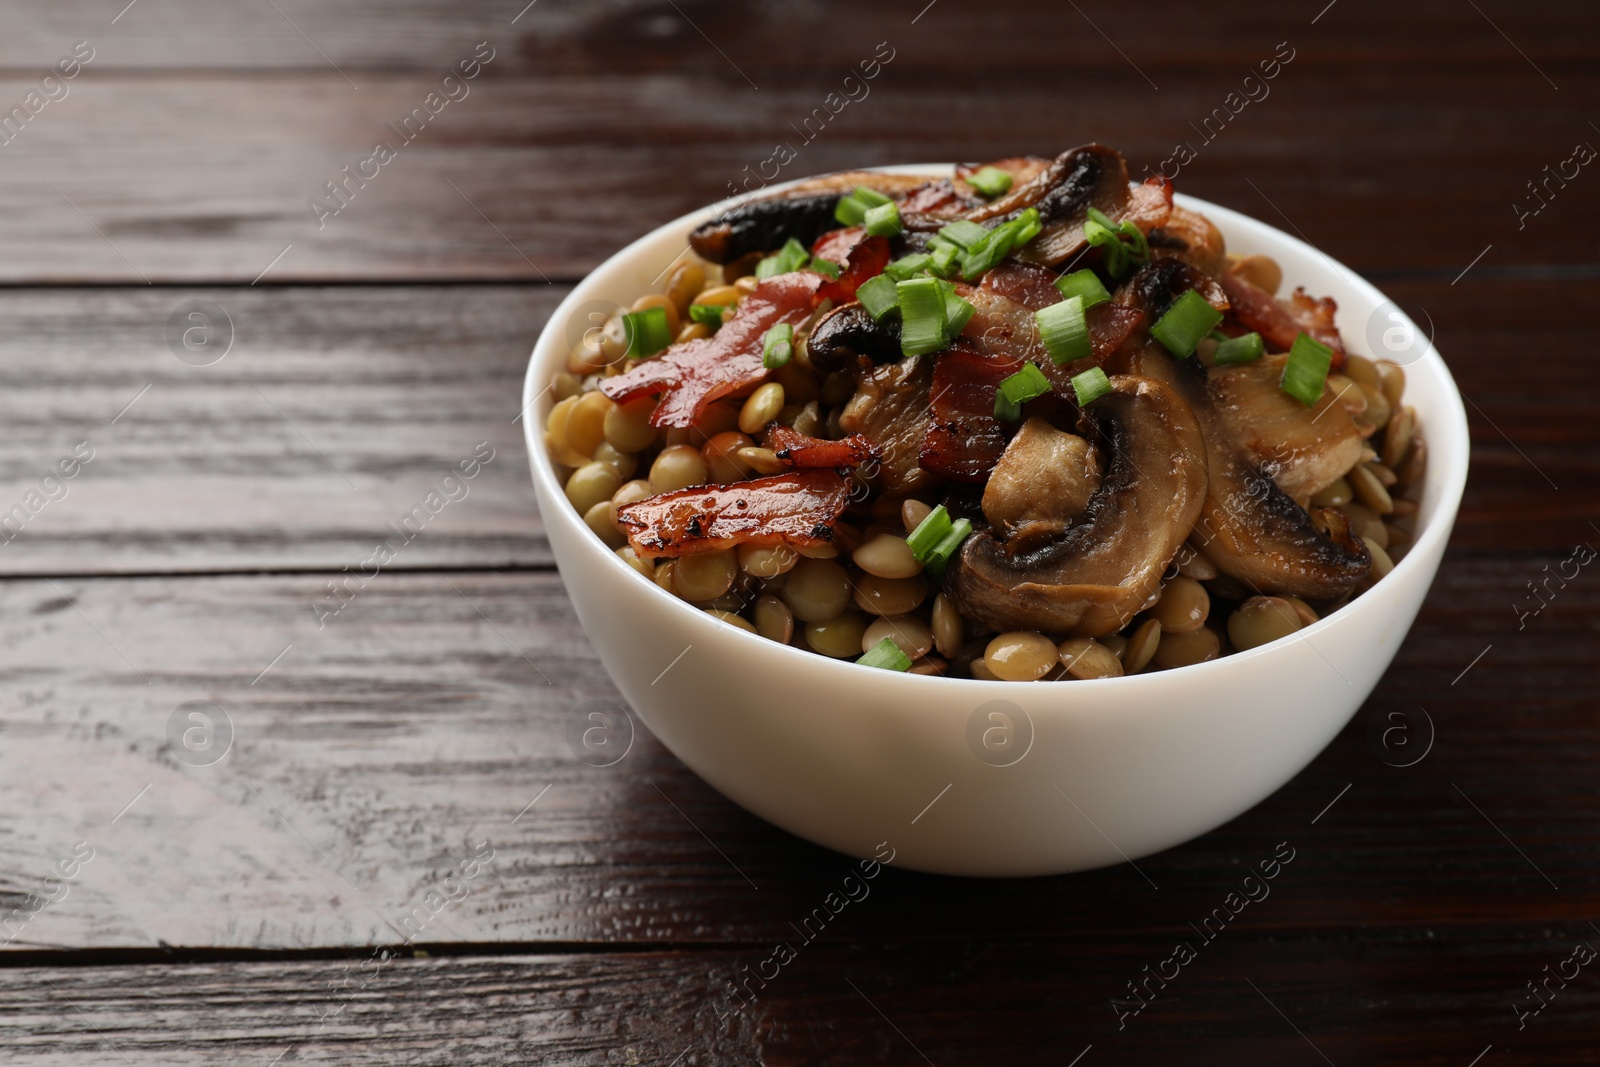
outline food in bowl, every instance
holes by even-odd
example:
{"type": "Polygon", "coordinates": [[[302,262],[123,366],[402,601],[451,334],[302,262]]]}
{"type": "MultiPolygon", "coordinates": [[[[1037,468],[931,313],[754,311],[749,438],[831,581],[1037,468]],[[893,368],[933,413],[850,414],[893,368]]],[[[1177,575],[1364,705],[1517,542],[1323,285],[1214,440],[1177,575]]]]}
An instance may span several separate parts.
{"type": "Polygon", "coordinates": [[[1131,185],[1121,155],[1093,144],[1048,159],[1025,157],[957,168],[949,179],[865,171],[835,175],[741,202],[697,228],[664,285],[580,340],[555,380],[545,441],[569,500],[590,530],[642,576],[732,626],[829,657],[915,673],[1016,681],[1098,678],[1183,667],[1290,636],[1384,578],[1410,544],[1427,455],[1400,368],[1346,350],[1331,302],[1298,290],[1280,300],[1281,270],[1266,256],[1231,257],[1215,225],[1175,203],[1164,178],[1131,185]]]}

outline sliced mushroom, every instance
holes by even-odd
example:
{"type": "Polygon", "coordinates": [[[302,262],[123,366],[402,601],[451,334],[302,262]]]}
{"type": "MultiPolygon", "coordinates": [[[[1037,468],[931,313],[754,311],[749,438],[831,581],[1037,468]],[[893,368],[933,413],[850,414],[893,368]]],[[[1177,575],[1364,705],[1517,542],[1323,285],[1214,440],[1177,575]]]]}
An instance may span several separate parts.
{"type": "Polygon", "coordinates": [[[1161,578],[1198,516],[1205,493],[1204,445],[1198,424],[1186,404],[1170,387],[1142,377],[1118,375],[1111,379],[1112,391],[1085,410],[1084,428],[1107,458],[1101,484],[1089,498],[1082,521],[1055,537],[1020,536],[1003,541],[990,532],[975,533],[964,543],[945,580],[946,591],[962,614],[993,630],[1032,629],[1056,636],[1098,637],[1121,629],[1160,587],[1161,578]]]}
{"type": "Polygon", "coordinates": [[[839,198],[857,187],[867,187],[891,196],[902,196],[928,182],[921,176],[867,172],[846,172],[806,181],[784,192],[741,202],[717,218],[698,226],[690,236],[691,247],[703,258],[723,265],[751,252],[775,250],[789,237],[794,237],[809,248],[820,235],[842,225],[833,217],[839,198]]]}
{"type": "Polygon", "coordinates": [[[919,456],[929,424],[929,395],[934,369],[933,357],[916,357],[864,368],[857,372],[857,392],[841,412],[839,424],[847,433],[860,433],[881,448],[883,458],[879,465],[878,486],[886,497],[906,496],[936,481],[933,475],[919,466],[919,456]]]}
{"type": "MultiPolygon", "coordinates": [[[[1253,405],[1238,403],[1247,379],[1204,367],[1196,357],[1180,361],[1140,332],[1116,353],[1118,368],[1163,381],[1177,391],[1192,409],[1204,435],[1208,482],[1205,500],[1191,543],[1204,551],[1222,573],[1235,579],[1257,595],[1287,594],[1309,599],[1334,599],[1353,591],[1369,572],[1370,556],[1360,542],[1330,536],[1318,528],[1311,515],[1273,481],[1277,471],[1252,454],[1247,442],[1257,440],[1253,405]]],[[[1165,258],[1142,268],[1119,293],[1117,299],[1141,308],[1152,323],[1188,285],[1210,295],[1217,289],[1214,281],[1179,260],[1165,258]]],[[[1298,469],[1304,479],[1335,460],[1302,460],[1298,469]]],[[[1288,434],[1305,442],[1316,441],[1319,430],[1309,426],[1288,434]]],[[[1309,422],[1317,410],[1326,410],[1326,397],[1316,407],[1297,416],[1309,422]]],[[[1348,446],[1335,434],[1329,447],[1336,454],[1348,446]]],[[[1332,412],[1325,419],[1348,418],[1341,412],[1332,412]]]]}
{"type": "Polygon", "coordinates": [[[1086,247],[1082,226],[1092,206],[1114,219],[1122,217],[1130,201],[1127,167],[1120,153],[1095,143],[1066,151],[1030,181],[1014,188],[1010,193],[968,215],[973,220],[993,225],[1016,217],[1029,207],[1038,209],[1042,232],[1019,253],[1019,259],[1057,265],[1086,247]]]}
{"type": "Polygon", "coordinates": [[[852,302],[835,308],[816,323],[806,340],[807,357],[814,368],[825,373],[843,369],[854,370],[862,359],[870,363],[889,363],[902,359],[899,319],[887,318],[881,323],[875,322],[859,303],[852,302]]]}
{"type": "Polygon", "coordinates": [[[1246,456],[1275,482],[1280,490],[1303,505],[1314,495],[1330,485],[1359,461],[1364,443],[1352,419],[1331,390],[1326,390],[1310,409],[1286,394],[1279,385],[1288,356],[1278,354],[1245,364],[1211,368],[1207,375],[1207,392],[1246,456]]]}
{"type": "Polygon", "coordinates": [[[1041,417],[1030,417],[1011,439],[984,487],[981,508],[992,527],[1008,539],[1024,528],[1041,524],[1057,536],[1082,514],[1102,481],[1099,451],[1085,438],[1056,429],[1041,417]]]}

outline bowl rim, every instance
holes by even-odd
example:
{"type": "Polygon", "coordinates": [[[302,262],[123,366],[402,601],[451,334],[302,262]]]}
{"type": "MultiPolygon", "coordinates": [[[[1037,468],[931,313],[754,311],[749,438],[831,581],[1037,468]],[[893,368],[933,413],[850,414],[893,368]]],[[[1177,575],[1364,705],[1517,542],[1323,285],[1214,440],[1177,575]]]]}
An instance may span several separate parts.
{"type": "MultiPolygon", "coordinates": [[[[539,380],[553,376],[555,368],[541,374],[542,364],[553,361],[561,328],[579,303],[593,298],[584,290],[594,276],[637,257],[666,234],[676,233],[746,201],[786,190],[822,174],[772,184],[703,206],[656,227],[597,264],[556,307],[535,342],[524,379],[521,414],[532,479],[541,494],[552,501],[566,501],[543,441],[544,413],[537,408],[549,386],[539,380]]],[[[1434,342],[1400,311],[1418,337],[1428,337],[1420,355],[1407,366],[1427,365],[1447,387],[1442,411],[1426,437],[1431,478],[1440,478],[1437,505],[1409,552],[1382,581],[1406,581],[1441,558],[1463,495],[1468,471],[1470,439],[1461,393],[1434,342]]],[[[642,587],[643,596],[662,598],[689,628],[709,625],[750,653],[802,657],[789,663],[839,674],[838,681],[863,680],[854,659],[838,659],[773,641],[720,620],[648,581],[595,537],[576,513],[563,513],[559,520],[580,527],[578,539],[603,566],[612,567],[642,587]]],[[[1282,651],[1342,624],[1360,611],[1361,596],[1286,638],[1182,668],[1100,679],[1074,680],[1072,690],[1083,696],[1117,694],[1130,696],[1166,685],[1176,670],[1197,681],[1282,651]]],[[[1258,228],[1302,254],[1324,262],[1343,274],[1360,297],[1380,306],[1395,303],[1364,277],[1308,242],[1256,218],[1197,197],[1175,193],[1175,203],[1208,216],[1227,237],[1230,227],[1258,228]]],[[[961,693],[974,695],[987,686],[996,694],[1016,695],[1015,682],[901,673],[899,684],[931,696],[959,684],[961,693]]],[[[954,172],[955,163],[914,163],[855,168],[862,171],[947,177],[954,172]]],[[[546,527],[553,521],[540,510],[546,527]]]]}

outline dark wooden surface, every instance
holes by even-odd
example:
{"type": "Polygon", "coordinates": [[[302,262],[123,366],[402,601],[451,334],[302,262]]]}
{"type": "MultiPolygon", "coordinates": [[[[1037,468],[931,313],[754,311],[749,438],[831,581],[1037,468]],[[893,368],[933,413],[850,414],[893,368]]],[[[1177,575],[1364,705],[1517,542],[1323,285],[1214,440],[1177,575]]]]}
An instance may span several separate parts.
{"type": "Polygon", "coordinates": [[[595,3],[198,4],[198,0],[66,1],[0,11],[0,113],[83,39],[96,56],[0,153],[0,506],[8,508],[81,440],[96,457],[0,554],[0,920],[83,841],[95,850],[61,898],[0,937],[0,1057],[7,1063],[825,1064],[889,1063],[1600,1064],[1600,980],[1588,966],[1520,1029],[1514,1008],[1583,941],[1600,947],[1600,737],[1593,665],[1600,591],[1589,568],[1520,629],[1514,605],[1581,540],[1600,545],[1600,392],[1591,355],[1600,229],[1590,166],[1520,228],[1513,206],[1581,141],[1600,146],[1598,23],[1585,3],[1114,5],[595,3]],[[764,958],[843,876],[847,860],[778,832],[715,795],[646,735],[611,769],[573,759],[564,732],[581,702],[615,697],[561,591],[529,492],[515,399],[528,349],[566,287],[621,244],[737,182],[885,40],[895,56],[782,175],[870,163],[992,156],[1102,139],[1152,167],[1284,40],[1296,58],[1179,176],[1178,187],[1303,234],[1428,319],[1470,405],[1474,468],[1451,550],[1423,613],[1379,691],[1328,751],[1270,800],[1202,839],[1139,863],[1155,889],[1128,866],[1049,880],[976,882],[887,871],[743,1011],[732,1012],[724,984],[764,958]],[[320,231],[305,203],[483,40],[496,50],[480,77],[320,231]],[[482,474],[357,599],[319,630],[311,603],[479,441],[495,449],[482,474]],[[1122,1028],[1113,1004],[1284,840],[1297,851],[1271,888],[1122,1028]],[[167,318],[192,298],[227,309],[235,343],[220,363],[194,368],[167,350],[167,318]],[[179,706],[200,699],[226,709],[233,747],[212,766],[182,764],[165,738],[179,706]],[[1414,767],[1385,766],[1367,740],[1368,723],[1424,707],[1435,744],[1414,767]],[[494,854],[446,907],[427,903],[484,841],[494,854]],[[408,914],[422,931],[391,960],[408,914]]]}

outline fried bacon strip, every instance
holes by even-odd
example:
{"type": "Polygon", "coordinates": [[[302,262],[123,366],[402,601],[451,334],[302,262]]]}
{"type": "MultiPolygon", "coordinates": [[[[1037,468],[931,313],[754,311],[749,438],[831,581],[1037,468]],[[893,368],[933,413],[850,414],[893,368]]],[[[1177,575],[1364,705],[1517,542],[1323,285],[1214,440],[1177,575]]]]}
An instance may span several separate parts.
{"type": "Polygon", "coordinates": [[[602,380],[600,389],[608,398],[620,403],[645,395],[662,394],[662,400],[651,416],[651,425],[659,427],[688,427],[696,424],[712,401],[760,383],[768,373],[762,362],[763,339],[768,330],[782,322],[798,327],[809,317],[827,277],[810,271],[797,271],[771,277],[761,282],[713,336],[673,346],[660,356],[645,361],[625,373],[602,380]]]}
{"type": "Polygon", "coordinates": [[[856,433],[838,440],[825,440],[812,437],[780,424],[775,424],[768,430],[765,440],[765,447],[796,468],[837,469],[858,467],[868,462],[882,459],[882,450],[864,435],[856,433]]]}
{"type": "MultiPolygon", "coordinates": [[[[851,245],[844,258],[832,261],[844,264],[839,278],[824,283],[818,293],[819,299],[831,299],[836,306],[853,301],[860,285],[883,272],[892,257],[888,238],[877,236],[867,236],[851,245]]],[[[825,254],[823,258],[834,259],[825,254]]]]}
{"type": "Polygon", "coordinates": [[[1022,367],[1021,359],[984,351],[965,338],[958,338],[949,350],[937,357],[931,390],[930,416],[919,459],[922,468],[959,482],[983,483],[999,460],[1007,443],[1005,431],[993,414],[999,383],[1022,367]]]}
{"type": "Polygon", "coordinates": [[[1219,281],[1240,324],[1261,334],[1271,352],[1288,352],[1299,332],[1305,332],[1333,350],[1332,371],[1342,370],[1345,360],[1345,350],[1334,320],[1336,305],[1331,298],[1313,299],[1300,288],[1287,300],[1279,300],[1243,278],[1225,271],[1219,281]]]}
{"type": "Polygon", "coordinates": [[[765,546],[785,545],[799,549],[832,542],[834,524],[849,502],[848,483],[836,471],[804,470],[723,485],[697,486],[662,494],[619,507],[616,513],[636,553],[642,558],[671,557],[726,549],[747,543],[765,546]]]}

